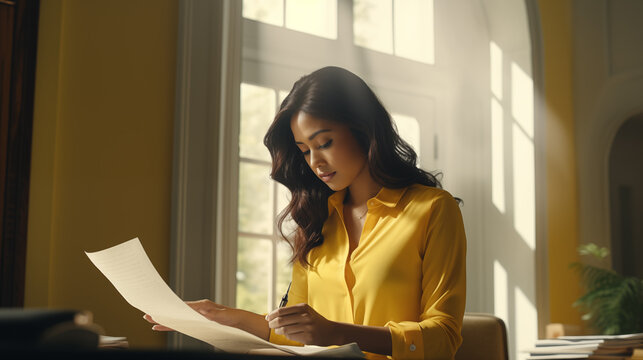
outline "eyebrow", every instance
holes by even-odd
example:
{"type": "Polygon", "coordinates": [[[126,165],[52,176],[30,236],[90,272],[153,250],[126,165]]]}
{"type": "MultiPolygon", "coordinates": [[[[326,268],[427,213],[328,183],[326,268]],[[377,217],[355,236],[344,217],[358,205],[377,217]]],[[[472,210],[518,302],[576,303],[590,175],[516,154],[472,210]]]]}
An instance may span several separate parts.
{"type": "MultiPolygon", "coordinates": [[[[326,132],[330,132],[332,130],[328,129],[320,129],[308,137],[308,140],[313,140],[318,134],[326,132]]],[[[297,144],[303,144],[303,143],[296,141],[297,144]]]]}

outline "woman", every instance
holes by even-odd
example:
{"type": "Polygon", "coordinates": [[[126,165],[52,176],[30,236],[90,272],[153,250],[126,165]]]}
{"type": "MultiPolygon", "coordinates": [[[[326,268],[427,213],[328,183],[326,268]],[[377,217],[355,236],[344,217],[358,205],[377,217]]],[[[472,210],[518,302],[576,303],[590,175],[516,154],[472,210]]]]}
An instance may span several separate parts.
{"type": "MultiPolygon", "coordinates": [[[[287,305],[264,316],[202,300],[188,303],[209,319],[240,328],[275,343],[289,344],[339,345],[356,341],[369,358],[385,358],[386,354],[396,359],[451,359],[461,342],[460,332],[465,304],[465,262],[466,240],[458,203],[450,194],[440,188],[440,183],[434,176],[416,167],[416,153],[396,133],[388,113],[364,81],[349,71],[336,67],[326,67],[300,78],[284,101],[264,139],[272,157],[272,178],[291,190],[291,201],[279,218],[279,229],[288,217],[299,225],[293,234],[283,234],[293,246],[293,277],[287,305]]],[[[157,324],[153,329],[168,330],[157,324]]]]}

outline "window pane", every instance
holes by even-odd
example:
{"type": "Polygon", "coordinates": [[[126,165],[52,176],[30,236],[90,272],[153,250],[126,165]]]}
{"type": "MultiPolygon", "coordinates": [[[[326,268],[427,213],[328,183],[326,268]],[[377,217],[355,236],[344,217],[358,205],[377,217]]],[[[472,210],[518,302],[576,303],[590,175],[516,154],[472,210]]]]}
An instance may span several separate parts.
{"type": "Polygon", "coordinates": [[[279,100],[278,101],[279,107],[281,104],[285,99],[289,93],[291,91],[281,90],[278,93],[279,100]]]}
{"type": "Polygon", "coordinates": [[[412,146],[419,158],[420,154],[420,130],[418,121],[413,117],[408,116],[399,114],[392,113],[391,115],[397,128],[398,133],[402,139],[412,146]]]}
{"type": "Polygon", "coordinates": [[[258,165],[241,161],[239,165],[239,230],[252,233],[271,235],[273,227],[273,190],[272,181],[269,177],[270,166],[266,165],[258,165]]]}
{"type": "Polygon", "coordinates": [[[392,54],[393,52],[392,0],[354,0],[353,6],[354,16],[353,20],[354,42],[356,45],[365,47],[374,50],[392,54]]]}
{"type": "Polygon", "coordinates": [[[268,297],[271,282],[272,266],[272,244],[271,240],[239,237],[238,241],[237,270],[236,307],[258,313],[264,313],[269,310],[268,297]]]}
{"type": "MultiPolygon", "coordinates": [[[[287,206],[290,201],[291,197],[290,192],[286,187],[276,182],[277,186],[277,204],[278,212],[280,212],[287,206]]],[[[286,236],[290,235],[295,231],[297,227],[296,223],[289,216],[283,224],[283,231],[286,236]]]]}
{"type": "Polygon", "coordinates": [[[274,118],[276,111],[276,94],[273,89],[242,83],[241,86],[241,119],[239,141],[239,149],[241,157],[271,161],[269,153],[263,142],[263,138],[274,118]]]}
{"type": "Polygon", "coordinates": [[[292,255],[291,247],[284,241],[280,240],[277,245],[277,267],[276,272],[277,276],[276,283],[275,304],[279,305],[281,298],[285,293],[291,280],[292,274],[292,266],[289,262],[292,255]]]}
{"type": "Polygon", "coordinates": [[[286,0],[286,27],[290,29],[332,39],[337,39],[337,0],[286,0]]]}
{"type": "Polygon", "coordinates": [[[254,20],[278,26],[283,26],[283,0],[243,0],[243,17],[254,20]]]}
{"type": "Polygon", "coordinates": [[[395,55],[422,62],[432,64],[434,63],[434,33],[433,0],[394,0],[394,25],[395,55]]]}

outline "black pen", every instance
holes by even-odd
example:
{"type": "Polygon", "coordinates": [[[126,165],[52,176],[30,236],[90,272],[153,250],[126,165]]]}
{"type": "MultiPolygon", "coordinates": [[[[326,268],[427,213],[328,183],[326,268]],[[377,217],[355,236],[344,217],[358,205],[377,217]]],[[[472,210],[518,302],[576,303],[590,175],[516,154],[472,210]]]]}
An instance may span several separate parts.
{"type": "Polygon", "coordinates": [[[288,302],[288,296],[289,292],[292,282],[290,282],[287,290],[285,294],[282,298],[279,305],[279,308],[284,307],[288,302]]]}

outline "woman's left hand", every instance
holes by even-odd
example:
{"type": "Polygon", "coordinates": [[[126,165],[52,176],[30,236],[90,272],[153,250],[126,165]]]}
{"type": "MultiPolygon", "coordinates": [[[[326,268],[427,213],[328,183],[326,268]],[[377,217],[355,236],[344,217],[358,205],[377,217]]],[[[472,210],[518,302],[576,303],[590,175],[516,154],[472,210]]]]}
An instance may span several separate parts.
{"type": "Polygon", "coordinates": [[[326,319],[315,311],[312,307],[307,304],[299,304],[291,306],[279,308],[265,316],[270,328],[275,329],[276,334],[283,335],[290,339],[304,344],[325,346],[334,345],[342,345],[341,335],[337,331],[337,323],[326,319]]]}

